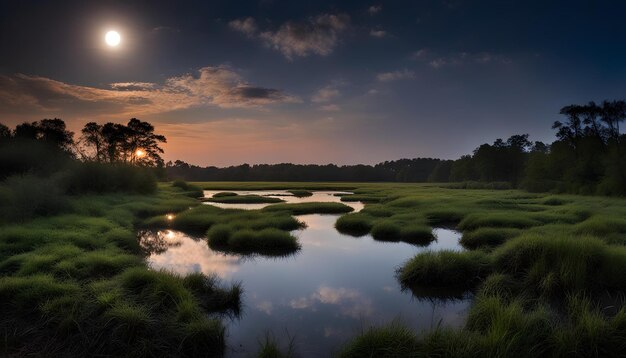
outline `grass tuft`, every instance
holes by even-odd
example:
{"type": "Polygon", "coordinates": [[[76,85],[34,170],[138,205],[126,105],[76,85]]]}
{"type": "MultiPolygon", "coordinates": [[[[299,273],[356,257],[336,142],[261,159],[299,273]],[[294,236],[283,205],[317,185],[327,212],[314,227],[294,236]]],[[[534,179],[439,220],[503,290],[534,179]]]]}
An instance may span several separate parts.
{"type": "Polygon", "coordinates": [[[473,231],[465,232],[459,242],[466,248],[471,249],[476,249],[484,247],[488,248],[498,246],[502,244],[509,239],[521,234],[521,230],[512,228],[498,228],[482,227],[473,231]]]}
{"type": "Polygon", "coordinates": [[[293,195],[300,198],[305,197],[309,197],[313,195],[313,194],[311,191],[299,189],[295,189],[291,190],[286,190],[293,195]]]}
{"type": "Polygon", "coordinates": [[[474,286],[491,272],[491,263],[487,254],[481,251],[460,252],[450,251],[440,251],[436,252],[427,251],[418,254],[413,258],[406,262],[398,271],[398,278],[403,285],[408,287],[413,285],[429,287],[447,287],[470,288],[474,286]]]}
{"type": "Polygon", "coordinates": [[[306,203],[288,203],[271,205],[262,209],[262,211],[271,212],[283,211],[291,213],[293,215],[322,214],[341,214],[350,212],[354,210],[353,208],[342,203],[326,202],[310,202],[306,203]]]}
{"type": "Polygon", "coordinates": [[[396,322],[382,327],[372,327],[364,331],[343,347],[338,356],[344,358],[379,357],[388,357],[390,358],[415,356],[418,345],[418,340],[415,334],[407,327],[396,322]]]}
{"type": "Polygon", "coordinates": [[[335,228],[341,233],[353,236],[361,236],[365,235],[369,233],[372,227],[372,218],[368,215],[364,213],[351,213],[342,216],[338,218],[335,224],[335,228]]]}

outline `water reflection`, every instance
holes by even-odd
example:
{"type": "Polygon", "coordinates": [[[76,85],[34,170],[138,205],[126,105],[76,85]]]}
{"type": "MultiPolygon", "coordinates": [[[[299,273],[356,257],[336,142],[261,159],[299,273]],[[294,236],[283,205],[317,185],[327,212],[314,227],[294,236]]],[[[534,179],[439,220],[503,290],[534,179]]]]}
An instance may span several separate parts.
{"type": "Polygon", "coordinates": [[[180,246],[184,242],[180,238],[180,232],[178,234],[171,230],[155,231],[145,230],[147,231],[141,231],[138,236],[140,247],[147,253],[151,255],[165,253],[170,248],[180,246]]]}
{"type": "Polygon", "coordinates": [[[205,239],[190,236],[183,232],[171,230],[166,230],[162,231],[147,231],[142,234],[140,238],[141,247],[158,248],[152,252],[148,259],[149,266],[155,269],[166,269],[184,275],[196,272],[201,272],[207,274],[217,274],[221,277],[228,278],[237,271],[240,263],[246,260],[240,256],[224,254],[210,250],[205,239]]]}
{"type": "MultiPolygon", "coordinates": [[[[279,198],[287,203],[323,202],[340,202],[346,205],[353,207],[355,211],[361,210],[364,206],[364,204],[360,202],[341,202],[341,197],[335,194],[353,194],[348,192],[328,191],[314,191],[312,196],[304,197],[297,197],[286,191],[282,190],[272,190],[270,191],[264,190],[258,191],[231,191],[240,195],[255,195],[273,197],[279,198]]],[[[225,208],[248,209],[246,210],[260,209],[272,204],[267,203],[251,204],[229,203],[221,203],[205,202],[204,204],[225,208]]],[[[204,190],[204,198],[211,198],[213,195],[223,191],[208,190],[204,190]]]]}
{"type": "MultiPolygon", "coordinates": [[[[297,218],[307,224],[307,228],[294,231],[303,249],[295,255],[284,258],[255,257],[251,259],[214,251],[209,248],[205,239],[192,237],[178,231],[163,231],[152,234],[162,244],[153,245],[167,250],[153,250],[148,259],[150,266],[156,269],[164,268],[183,274],[194,272],[214,273],[227,280],[242,281],[244,289],[242,317],[228,323],[228,356],[252,356],[258,348],[258,341],[268,332],[273,332],[276,338],[285,337],[284,346],[293,336],[298,355],[305,357],[329,356],[345,341],[370,324],[386,323],[398,318],[417,331],[433,328],[438,325],[459,326],[463,324],[469,301],[468,295],[429,295],[418,289],[403,290],[395,277],[395,271],[402,263],[424,250],[463,250],[458,242],[460,234],[452,230],[441,228],[433,230],[437,239],[425,248],[400,242],[394,243],[375,241],[369,234],[357,239],[337,232],[333,227],[338,215],[302,215],[297,218]]],[[[289,198],[300,202],[313,201],[340,201],[334,192],[317,192],[310,198],[289,198]]],[[[223,204],[216,206],[250,208],[251,205],[263,207],[267,204],[223,204]]],[[[361,203],[348,203],[358,210],[363,207],[361,203]]],[[[282,191],[271,193],[283,195],[282,191]]]]}

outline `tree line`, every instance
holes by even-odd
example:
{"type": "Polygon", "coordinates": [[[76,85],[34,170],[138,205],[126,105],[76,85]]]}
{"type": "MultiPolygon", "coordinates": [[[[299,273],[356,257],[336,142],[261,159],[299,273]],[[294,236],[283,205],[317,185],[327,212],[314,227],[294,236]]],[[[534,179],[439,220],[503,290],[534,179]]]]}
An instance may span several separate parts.
{"type": "Polygon", "coordinates": [[[504,181],[523,189],[540,192],[551,191],[585,194],[626,195],[626,135],[620,133],[620,123],[626,119],[626,102],[622,100],[616,101],[603,101],[600,105],[593,102],[582,105],[569,105],[562,108],[559,113],[564,117],[563,121],[555,121],[552,126],[556,133],[556,140],[550,144],[539,142],[529,142],[527,134],[511,136],[507,141],[499,139],[492,144],[482,144],[470,155],[464,156],[452,163],[449,181],[504,181]]]}
{"type": "Polygon", "coordinates": [[[433,169],[443,160],[428,158],[418,158],[384,162],[373,166],[369,165],[349,165],[339,166],[334,164],[320,165],[311,164],[307,165],[286,163],[278,164],[262,164],[252,165],[246,164],[221,168],[212,166],[206,167],[195,166],[179,160],[166,163],[166,170],[170,178],[181,178],[191,181],[356,181],[379,182],[426,182],[433,169]]]}
{"type": "Polygon", "coordinates": [[[166,169],[169,177],[197,181],[309,181],[412,182],[480,182],[489,183],[500,182],[509,184],[501,187],[515,187],[533,191],[553,191],[586,194],[626,195],[626,136],[620,133],[620,123],[626,119],[626,101],[616,100],[599,103],[592,102],[582,105],[567,105],[558,112],[565,118],[561,121],[555,121],[552,126],[556,133],[556,139],[553,143],[531,142],[528,134],[518,134],[478,146],[471,154],[465,155],[456,160],[445,160],[430,158],[403,159],[383,162],[375,165],[300,165],[287,163],[270,165],[242,165],[223,168],[194,166],[180,160],[166,163],[166,169]]]}
{"type": "MultiPolygon", "coordinates": [[[[166,142],[166,138],[162,135],[155,133],[154,125],[134,118],[130,119],[126,125],[108,122],[102,125],[94,122],[87,123],[81,131],[81,135],[75,139],[74,133],[68,130],[65,122],[61,119],[55,118],[19,124],[12,130],[0,122],[0,143],[3,147],[20,148],[22,155],[27,156],[37,148],[43,146],[49,151],[50,156],[65,156],[87,162],[110,163],[119,163],[149,167],[163,167],[164,163],[161,156],[164,152],[160,145],[166,142]]],[[[10,175],[11,171],[3,167],[5,176],[10,175]]],[[[5,159],[1,164],[8,164],[5,159]]]]}
{"type": "Polygon", "coordinates": [[[36,142],[70,157],[86,162],[127,164],[134,166],[163,168],[168,178],[195,181],[345,181],[378,182],[460,182],[507,183],[507,187],[515,187],[533,191],[551,191],[589,194],[626,195],[626,135],[620,133],[620,123],[626,119],[626,101],[619,100],[565,106],[559,111],[564,118],[552,124],[557,139],[549,144],[530,140],[528,134],[518,134],[478,146],[472,153],[453,160],[430,158],[403,159],[379,163],[375,165],[303,165],[287,163],[231,166],[223,168],[195,166],[180,160],[164,163],[160,144],[167,142],[165,137],[155,133],[152,124],[133,118],[127,124],[107,123],[102,125],[92,122],[86,124],[76,140],[61,119],[47,119],[18,125],[12,130],[0,123],[0,146],[16,147],[22,142],[22,150],[0,151],[0,167],[3,177],[25,170],[35,162],[42,167],[53,165],[58,158],[50,158],[47,151],[37,151],[23,144],[36,142]]]}

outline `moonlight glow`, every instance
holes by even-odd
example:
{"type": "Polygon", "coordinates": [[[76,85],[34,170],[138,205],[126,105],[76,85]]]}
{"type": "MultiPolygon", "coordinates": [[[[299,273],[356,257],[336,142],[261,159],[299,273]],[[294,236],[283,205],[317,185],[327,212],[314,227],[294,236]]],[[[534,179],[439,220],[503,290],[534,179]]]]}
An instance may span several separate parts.
{"type": "Polygon", "coordinates": [[[110,31],[106,33],[105,37],[105,41],[109,46],[113,47],[118,46],[121,40],[120,34],[118,32],[114,31],[110,31]]]}

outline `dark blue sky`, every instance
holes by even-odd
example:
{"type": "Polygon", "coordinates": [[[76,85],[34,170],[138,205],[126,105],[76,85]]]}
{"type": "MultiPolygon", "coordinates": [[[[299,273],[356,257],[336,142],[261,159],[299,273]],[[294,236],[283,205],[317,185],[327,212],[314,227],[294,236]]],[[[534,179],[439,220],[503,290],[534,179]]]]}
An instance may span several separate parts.
{"type": "Polygon", "coordinates": [[[619,1],[334,1],[260,1],[0,1],[0,121],[9,124],[55,116],[65,119],[76,132],[89,120],[122,122],[133,116],[153,122],[168,138],[167,159],[179,158],[198,164],[272,163],[288,161],[302,163],[372,163],[395,158],[424,156],[455,158],[484,142],[518,133],[529,133],[532,140],[553,140],[551,125],[562,105],[626,97],[626,3],[619,1]],[[119,47],[111,48],[104,43],[105,32],[116,29],[123,39],[119,47]]]}

